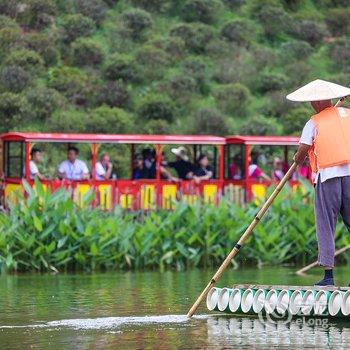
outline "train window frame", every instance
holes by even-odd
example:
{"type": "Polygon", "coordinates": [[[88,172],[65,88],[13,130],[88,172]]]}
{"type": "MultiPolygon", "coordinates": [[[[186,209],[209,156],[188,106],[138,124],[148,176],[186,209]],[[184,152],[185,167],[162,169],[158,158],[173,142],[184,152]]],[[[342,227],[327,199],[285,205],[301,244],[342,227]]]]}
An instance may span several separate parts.
{"type": "Polygon", "coordinates": [[[234,179],[230,177],[230,165],[233,158],[235,154],[240,154],[241,160],[241,172],[242,170],[241,179],[237,180],[245,180],[246,176],[245,177],[245,172],[246,148],[244,144],[239,144],[234,143],[230,144],[226,144],[225,146],[224,153],[224,179],[227,180],[234,180],[234,179]],[[239,152],[232,152],[233,147],[234,148],[238,148],[239,146],[239,152]]]}
{"type": "Polygon", "coordinates": [[[5,141],[4,144],[4,173],[5,177],[16,179],[19,178],[23,178],[25,174],[25,142],[23,141],[5,141]],[[14,144],[19,145],[20,149],[20,154],[18,155],[11,155],[12,150],[11,149],[11,145],[14,144]],[[20,160],[19,169],[19,173],[15,173],[14,175],[12,172],[13,167],[14,169],[14,163],[13,161],[18,159],[20,160]]]}

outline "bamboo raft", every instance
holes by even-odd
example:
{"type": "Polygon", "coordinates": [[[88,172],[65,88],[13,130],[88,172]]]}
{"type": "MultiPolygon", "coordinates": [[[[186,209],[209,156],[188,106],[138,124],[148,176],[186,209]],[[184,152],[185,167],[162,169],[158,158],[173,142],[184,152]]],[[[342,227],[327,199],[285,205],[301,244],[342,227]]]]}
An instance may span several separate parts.
{"type": "Polygon", "coordinates": [[[235,284],[230,288],[219,288],[213,287],[207,295],[207,307],[209,311],[213,310],[227,313],[238,314],[248,314],[253,315],[268,314],[275,317],[289,316],[294,317],[307,316],[335,318],[350,318],[350,287],[330,286],[325,287],[317,286],[297,286],[275,285],[241,284],[235,284]]]}

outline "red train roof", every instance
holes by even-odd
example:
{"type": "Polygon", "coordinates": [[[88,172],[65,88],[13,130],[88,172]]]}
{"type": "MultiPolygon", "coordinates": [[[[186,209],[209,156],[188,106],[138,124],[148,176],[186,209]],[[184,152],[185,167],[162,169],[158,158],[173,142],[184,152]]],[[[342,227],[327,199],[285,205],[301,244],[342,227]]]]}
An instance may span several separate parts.
{"type": "Polygon", "coordinates": [[[227,135],[226,140],[228,144],[239,144],[260,145],[298,145],[299,141],[299,137],[289,136],[246,136],[234,135],[232,136],[228,136],[227,135]]]}
{"type": "Polygon", "coordinates": [[[238,144],[263,145],[297,145],[299,141],[299,137],[287,136],[244,136],[236,135],[224,137],[201,135],[150,135],[128,134],[79,134],[59,133],[15,132],[11,132],[1,135],[1,139],[8,141],[46,142],[77,142],[81,143],[85,142],[92,143],[129,143],[140,144],[144,143],[159,144],[238,144]]]}
{"type": "Polygon", "coordinates": [[[42,142],[86,142],[93,143],[91,142],[102,143],[134,143],[136,144],[141,143],[164,144],[225,144],[225,138],[216,136],[196,135],[132,135],[122,134],[118,135],[106,134],[79,134],[57,133],[35,133],[15,132],[12,132],[1,135],[1,139],[11,141],[9,140],[15,141],[42,142]]]}

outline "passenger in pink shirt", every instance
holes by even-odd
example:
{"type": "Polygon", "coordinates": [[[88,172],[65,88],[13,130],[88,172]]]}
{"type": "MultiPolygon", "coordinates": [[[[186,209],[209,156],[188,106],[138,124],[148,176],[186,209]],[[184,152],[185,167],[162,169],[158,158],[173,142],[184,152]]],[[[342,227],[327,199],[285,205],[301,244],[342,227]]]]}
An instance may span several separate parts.
{"type": "Polygon", "coordinates": [[[268,175],[264,173],[258,165],[258,154],[253,153],[251,157],[251,163],[248,168],[248,175],[250,179],[257,180],[262,180],[271,181],[271,179],[268,175]]]}
{"type": "Polygon", "coordinates": [[[274,160],[273,164],[273,168],[272,175],[273,180],[278,181],[280,181],[283,177],[285,173],[284,174],[283,168],[283,164],[282,160],[278,157],[277,156],[274,160]]]}
{"type": "Polygon", "coordinates": [[[230,179],[237,180],[239,180],[243,178],[242,173],[242,159],[240,155],[235,155],[232,160],[231,164],[229,166],[229,173],[230,179]]]}

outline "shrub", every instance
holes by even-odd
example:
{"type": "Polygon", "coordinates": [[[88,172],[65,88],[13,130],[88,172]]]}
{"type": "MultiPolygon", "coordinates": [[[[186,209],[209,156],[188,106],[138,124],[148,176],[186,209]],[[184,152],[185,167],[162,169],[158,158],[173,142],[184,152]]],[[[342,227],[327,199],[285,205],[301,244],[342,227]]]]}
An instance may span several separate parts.
{"type": "Polygon", "coordinates": [[[315,46],[323,41],[324,37],[328,35],[328,31],[324,25],[316,22],[305,20],[293,23],[295,24],[290,30],[290,34],[296,38],[308,42],[310,45],[315,46]]]}
{"type": "Polygon", "coordinates": [[[163,12],[167,10],[169,8],[170,4],[169,0],[132,0],[133,4],[136,6],[138,6],[143,8],[148,11],[152,11],[163,12]]]}
{"type": "Polygon", "coordinates": [[[119,0],[102,0],[110,7],[112,7],[117,4],[119,0]]]}
{"type": "Polygon", "coordinates": [[[90,36],[93,32],[95,28],[95,24],[93,20],[89,17],[85,16],[81,14],[70,14],[72,15],[67,15],[63,18],[62,25],[63,32],[62,35],[64,41],[69,43],[80,37],[90,36]]]}
{"type": "Polygon", "coordinates": [[[327,8],[331,7],[332,8],[337,7],[341,7],[346,8],[349,4],[347,0],[318,0],[318,4],[322,6],[323,7],[327,8]]]}
{"type": "Polygon", "coordinates": [[[59,110],[53,113],[51,117],[47,121],[47,127],[46,127],[49,131],[56,132],[72,132],[72,130],[78,133],[86,132],[88,118],[87,117],[87,113],[83,111],[71,108],[67,110],[59,110]]]}
{"type": "Polygon", "coordinates": [[[101,104],[106,104],[111,107],[123,107],[127,105],[129,101],[130,97],[129,92],[127,88],[124,84],[120,82],[108,81],[104,85],[100,87],[98,95],[98,102],[101,104]]]}
{"type": "Polygon", "coordinates": [[[188,58],[187,60],[183,61],[182,66],[183,74],[186,76],[192,77],[196,82],[199,89],[202,94],[207,94],[209,91],[209,86],[207,80],[207,71],[206,73],[207,68],[205,62],[199,58],[188,58]]]}
{"type": "Polygon", "coordinates": [[[105,18],[107,13],[108,7],[102,0],[75,0],[75,12],[83,14],[85,16],[89,17],[94,20],[94,22],[98,25],[102,24],[101,23],[105,18]]]}
{"type": "Polygon", "coordinates": [[[122,109],[118,108],[112,108],[104,105],[92,110],[89,114],[89,117],[87,121],[86,128],[87,131],[95,133],[127,133],[132,131],[133,127],[133,121],[131,116],[127,112],[122,109]]]}
{"type": "Polygon", "coordinates": [[[122,80],[126,82],[138,82],[138,74],[137,69],[134,62],[132,58],[126,55],[114,54],[109,57],[104,69],[104,73],[105,77],[109,80],[122,80]]]}
{"type": "Polygon", "coordinates": [[[254,116],[249,119],[238,129],[238,134],[249,135],[260,135],[258,136],[267,135],[280,135],[282,127],[275,119],[271,118],[267,118],[263,116],[254,116]]]}
{"type": "Polygon", "coordinates": [[[30,80],[30,75],[22,68],[18,66],[6,66],[1,70],[0,75],[0,86],[5,90],[12,92],[19,92],[23,90],[28,84],[30,80]]]}
{"type": "Polygon", "coordinates": [[[225,3],[232,9],[236,9],[245,4],[246,2],[246,0],[224,0],[224,4],[225,3]]]}
{"type": "MultiPolygon", "coordinates": [[[[284,114],[288,112],[291,107],[291,105],[285,97],[287,93],[283,90],[281,91],[275,91],[267,92],[264,96],[264,104],[259,110],[261,113],[269,117],[273,117],[280,119],[284,114]]],[[[299,86],[294,84],[293,89],[295,89],[295,86],[299,86]]]]}
{"type": "Polygon", "coordinates": [[[223,39],[213,37],[205,46],[205,54],[207,54],[210,58],[217,59],[221,59],[224,57],[231,57],[235,54],[235,58],[243,46],[239,46],[236,44],[223,39]]]}
{"type": "Polygon", "coordinates": [[[78,69],[64,66],[55,68],[49,71],[49,78],[48,83],[50,87],[54,88],[59,91],[73,102],[79,105],[83,105],[86,104],[90,91],[90,81],[88,77],[85,73],[78,69]]]}
{"type": "Polygon", "coordinates": [[[21,13],[20,20],[23,24],[27,25],[31,28],[40,30],[53,23],[54,21],[54,17],[56,13],[56,8],[54,0],[28,0],[25,9],[23,13],[21,13]]]}
{"type": "Polygon", "coordinates": [[[218,87],[214,92],[214,96],[216,100],[217,104],[221,110],[228,114],[232,114],[234,116],[239,116],[243,115],[246,111],[250,98],[250,92],[248,88],[244,85],[239,83],[230,84],[223,86],[218,87]]]}
{"type": "Polygon", "coordinates": [[[300,106],[292,109],[288,112],[281,115],[281,119],[283,127],[285,133],[289,135],[292,134],[299,135],[305,124],[308,120],[312,112],[310,108],[304,106],[300,106]]]}
{"type": "Polygon", "coordinates": [[[142,73],[143,74],[142,78],[151,79],[159,79],[162,75],[162,70],[169,62],[169,58],[167,54],[162,50],[149,45],[146,45],[139,49],[136,56],[136,62],[141,65],[142,73]]]}
{"type": "Polygon", "coordinates": [[[196,53],[204,53],[207,43],[212,39],[214,35],[213,31],[211,27],[203,24],[179,24],[171,28],[170,35],[176,37],[180,37],[185,43],[187,49],[196,53]]]}
{"type": "Polygon", "coordinates": [[[304,41],[296,40],[292,40],[294,41],[289,41],[282,44],[280,48],[281,54],[282,57],[284,61],[289,61],[293,59],[298,60],[306,59],[313,51],[313,49],[311,45],[304,41]]]}
{"type": "Polygon", "coordinates": [[[24,36],[24,43],[28,49],[32,50],[38,53],[43,59],[46,65],[48,66],[56,64],[58,59],[58,53],[56,48],[55,41],[52,37],[46,34],[40,33],[31,33],[24,36]]]}
{"type": "Polygon", "coordinates": [[[21,67],[26,70],[30,72],[36,72],[40,71],[43,67],[43,62],[44,64],[42,57],[36,52],[32,50],[24,49],[21,49],[13,51],[6,57],[5,63],[6,65],[17,66],[21,67]]]}
{"type": "Polygon", "coordinates": [[[144,124],[142,128],[142,133],[149,134],[158,134],[156,135],[170,134],[172,133],[172,129],[170,125],[166,120],[158,119],[153,119],[144,124]]]}
{"type": "Polygon", "coordinates": [[[175,109],[172,101],[169,97],[164,95],[157,94],[155,95],[148,95],[143,98],[138,109],[138,114],[140,118],[148,120],[155,119],[160,119],[165,120],[170,122],[174,119],[175,115],[175,109]]]}
{"type": "Polygon", "coordinates": [[[335,66],[344,70],[349,71],[348,65],[350,58],[350,41],[346,38],[341,38],[332,43],[329,48],[331,58],[335,66]]]}
{"type": "Polygon", "coordinates": [[[288,78],[288,82],[287,87],[291,89],[306,84],[312,77],[311,72],[312,74],[312,70],[309,64],[307,64],[307,61],[301,60],[300,61],[294,62],[285,66],[284,72],[288,78]]]}
{"type": "Polygon", "coordinates": [[[0,120],[2,121],[0,124],[0,128],[2,132],[10,130],[14,127],[18,127],[23,120],[28,116],[30,110],[27,99],[23,95],[10,92],[7,92],[0,94],[0,120]]]}
{"type": "Polygon", "coordinates": [[[279,90],[284,88],[287,84],[288,80],[286,76],[282,74],[278,73],[270,72],[263,72],[259,75],[257,83],[257,87],[259,91],[264,93],[270,91],[279,90]]]}
{"type": "Polygon", "coordinates": [[[302,0],[282,0],[282,4],[288,9],[293,11],[297,11],[300,6],[301,6],[304,1],[302,0]]]}
{"type": "Polygon", "coordinates": [[[253,59],[250,52],[243,50],[245,51],[238,51],[233,58],[229,57],[224,59],[219,59],[215,68],[213,75],[213,79],[218,82],[222,84],[227,84],[231,83],[244,82],[251,90],[255,89],[258,72],[257,65],[253,59]]]}
{"type": "Polygon", "coordinates": [[[215,22],[220,4],[217,0],[187,0],[185,3],[181,12],[181,16],[185,21],[190,22],[202,22],[208,24],[215,22]]]}
{"type": "Polygon", "coordinates": [[[167,81],[167,91],[169,91],[169,94],[171,98],[185,100],[187,101],[191,99],[191,95],[196,92],[197,92],[197,85],[195,80],[191,77],[183,75],[176,75],[172,77],[167,81]]]}
{"type": "Polygon", "coordinates": [[[221,35],[228,41],[237,43],[239,45],[243,45],[249,43],[254,35],[254,29],[246,20],[240,19],[236,19],[225,24],[222,29],[221,31],[221,35]]]}
{"type": "Polygon", "coordinates": [[[21,33],[19,29],[20,28],[10,28],[7,27],[0,29],[0,57],[6,55],[11,49],[15,48],[20,41],[21,39],[21,33]]]}
{"type": "Polygon", "coordinates": [[[54,112],[60,108],[64,107],[66,102],[65,99],[57,90],[49,88],[43,87],[36,87],[38,88],[28,90],[27,95],[28,102],[30,103],[33,115],[35,115],[35,120],[41,122],[45,121],[51,117],[54,112]]]}
{"type": "Polygon", "coordinates": [[[194,120],[195,124],[193,126],[193,133],[198,134],[225,135],[229,133],[228,130],[229,130],[225,116],[221,112],[214,108],[204,107],[206,108],[199,108],[196,112],[194,116],[194,120]]]}
{"type": "Polygon", "coordinates": [[[350,34],[350,8],[335,8],[327,11],[327,15],[325,19],[326,22],[329,29],[333,35],[338,36],[346,35],[350,34]]]}
{"type": "Polygon", "coordinates": [[[257,71],[265,69],[267,67],[273,67],[278,64],[277,63],[277,59],[276,52],[267,46],[257,46],[259,47],[254,47],[251,51],[253,54],[253,63],[251,63],[255,65],[257,71]]]}
{"type": "Polygon", "coordinates": [[[0,0],[0,13],[7,16],[14,18],[15,18],[18,12],[18,0],[0,0]]]}
{"type": "Polygon", "coordinates": [[[0,15],[0,29],[6,28],[19,29],[19,26],[15,20],[10,17],[9,17],[5,15],[0,15]]]}
{"type": "Polygon", "coordinates": [[[92,39],[88,38],[79,38],[71,44],[71,55],[72,63],[78,66],[93,65],[97,65],[103,62],[103,54],[101,45],[92,39]]]}
{"type": "Polygon", "coordinates": [[[254,18],[256,18],[263,28],[264,32],[267,37],[272,39],[277,37],[286,30],[286,25],[289,21],[288,15],[281,6],[276,6],[272,4],[266,4],[262,1],[261,3],[257,2],[258,5],[253,7],[252,12],[254,18]]]}
{"type": "Polygon", "coordinates": [[[149,13],[143,10],[139,9],[134,9],[123,13],[122,18],[124,26],[126,29],[128,34],[134,39],[139,39],[147,30],[151,28],[152,24],[152,19],[149,13]]]}
{"type": "Polygon", "coordinates": [[[151,41],[148,41],[149,44],[154,45],[153,46],[163,50],[167,53],[169,54],[171,60],[175,62],[180,58],[183,58],[186,53],[186,47],[184,42],[181,38],[177,37],[162,37],[164,38],[155,39],[151,41]]]}

